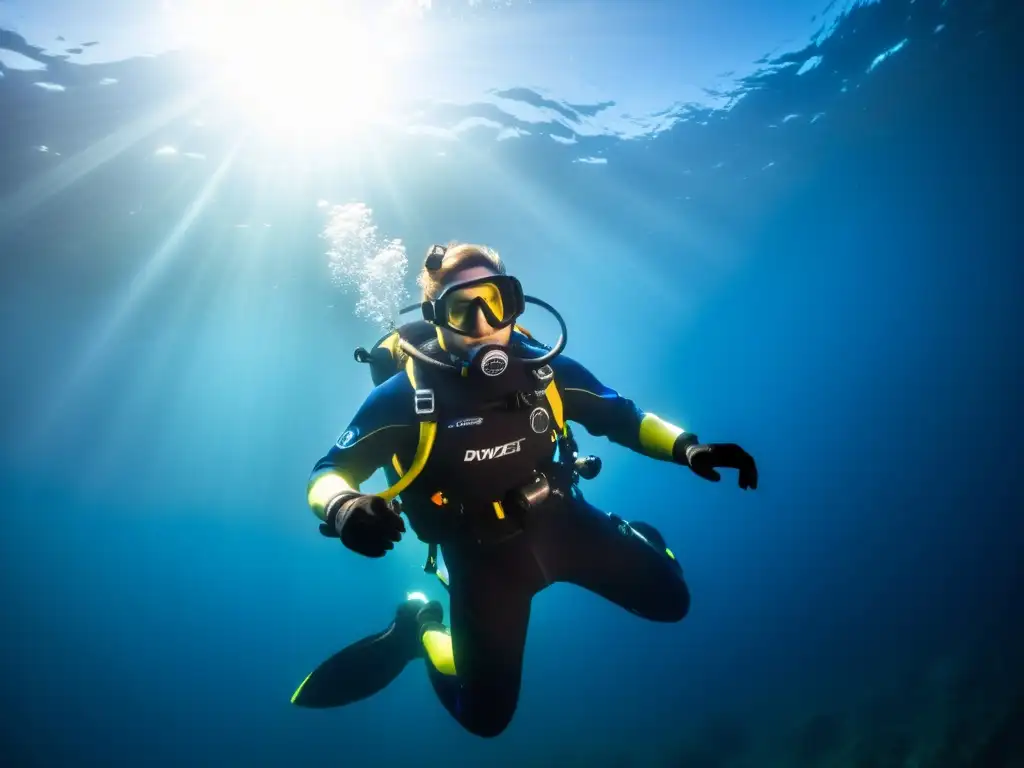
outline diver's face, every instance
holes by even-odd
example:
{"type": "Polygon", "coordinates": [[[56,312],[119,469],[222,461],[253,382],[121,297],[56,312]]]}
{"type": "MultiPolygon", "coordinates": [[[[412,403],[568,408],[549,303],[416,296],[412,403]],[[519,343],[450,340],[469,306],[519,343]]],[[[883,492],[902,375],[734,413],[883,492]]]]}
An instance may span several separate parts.
{"type": "MultiPolygon", "coordinates": [[[[440,327],[440,332],[445,350],[462,357],[470,350],[475,347],[487,344],[507,345],[511,339],[512,325],[499,329],[494,329],[488,322],[483,312],[475,308],[475,321],[470,330],[472,335],[468,336],[455,333],[446,328],[440,327]]],[[[445,285],[496,275],[496,271],[484,266],[474,266],[452,273],[445,285]]]]}

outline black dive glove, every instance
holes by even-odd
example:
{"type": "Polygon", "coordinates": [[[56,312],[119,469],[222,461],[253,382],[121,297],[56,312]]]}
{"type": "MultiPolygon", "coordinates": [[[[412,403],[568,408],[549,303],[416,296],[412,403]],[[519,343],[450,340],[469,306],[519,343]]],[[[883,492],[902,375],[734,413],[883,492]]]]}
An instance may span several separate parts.
{"type": "Polygon", "coordinates": [[[333,498],[325,508],[325,524],[321,524],[320,531],[325,536],[338,536],[343,544],[356,553],[375,558],[381,557],[397,543],[405,531],[405,525],[402,518],[387,501],[376,495],[346,493],[333,498]]]}
{"type": "Polygon", "coordinates": [[[717,482],[722,478],[716,468],[730,468],[738,470],[738,486],[744,490],[757,488],[758,474],[754,459],[738,445],[729,443],[701,444],[695,434],[684,433],[677,439],[673,449],[673,457],[676,462],[688,466],[696,475],[713,482],[717,482]]]}

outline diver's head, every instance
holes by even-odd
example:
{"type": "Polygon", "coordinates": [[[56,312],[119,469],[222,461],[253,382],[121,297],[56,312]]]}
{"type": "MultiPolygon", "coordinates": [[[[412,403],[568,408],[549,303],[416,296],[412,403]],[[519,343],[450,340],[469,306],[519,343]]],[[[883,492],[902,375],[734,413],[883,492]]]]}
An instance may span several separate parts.
{"type": "Polygon", "coordinates": [[[437,245],[430,248],[418,281],[423,291],[422,303],[401,309],[402,314],[419,308],[425,321],[436,326],[440,345],[455,359],[448,362],[426,354],[399,333],[398,344],[404,353],[423,364],[456,372],[475,380],[490,389],[506,388],[501,394],[526,391],[545,384],[552,376],[549,364],[566,346],[567,329],[563,318],[551,305],[538,298],[525,295],[518,279],[506,274],[504,265],[496,252],[483,246],[451,243],[448,247],[437,245]],[[555,344],[544,353],[523,355],[507,350],[515,322],[525,312],[528,303],[539,306],[554,316],[559,325],[560,334],[555,344]]]}
{"type": "Polygon", "coordinates": [[[460,358],[466,358],[473,348],[485,345],[508,345],[512,333],[514,317],[511,313],[519,311],[512,304],[514,297],[507,295],[505,267],[498,254],[485,246],[466,244],[450,244],[440,257],[440,264],[428,261],[421,273],[419,282],[423,290],[423,302],[433,302],[445,295],[446,323],[437,325],[438,339],[443,349],[460,358]],[[497,281],[488,280],[497,277],[497,281]]]}

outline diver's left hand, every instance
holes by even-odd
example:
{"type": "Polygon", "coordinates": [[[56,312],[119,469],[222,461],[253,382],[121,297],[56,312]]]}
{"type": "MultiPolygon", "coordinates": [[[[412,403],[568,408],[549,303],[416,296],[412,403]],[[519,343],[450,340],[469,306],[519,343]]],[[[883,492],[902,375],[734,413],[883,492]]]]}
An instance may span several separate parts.
{"type": "Polygon", "coordinates": [[[711,443],[713,444],[695,444],[686,448],[686,456],[689,467],[697,475],[712,482],[717,482],[722,478],[715,468],[730,468],[738,470],[738,486],[744,490],[757,488],[758,480],[758,473],[755,461],[743,448],[735,444],[711,443]]]}

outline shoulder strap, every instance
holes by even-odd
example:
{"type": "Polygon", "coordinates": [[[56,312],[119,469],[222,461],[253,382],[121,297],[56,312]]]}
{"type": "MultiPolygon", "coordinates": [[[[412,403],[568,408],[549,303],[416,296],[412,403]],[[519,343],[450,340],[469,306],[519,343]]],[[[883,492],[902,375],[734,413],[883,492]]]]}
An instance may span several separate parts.
{"type": "Polygon", "coordinates": [[[545,389],[545,395],[551,408],[554,420],[560,431],[565,435],[566,429],[566,424],[564,418],[564,411],[562,398],[553,378],[545,389]]]}
{"type": "Polygon", "coordinates": [[[414,391],[414,407],[419,423],[419,438],[413,460],[405,474],[399,471],[400,477],[397,483],[377,495],[389,501],[393,499],[408,487],[424,469],[435,442],[437,427],[435,412],[436,405],[433,389],[419,389],[416,379],[414,362],[411,358],[406,361],[405,371],[414,391]]]}

